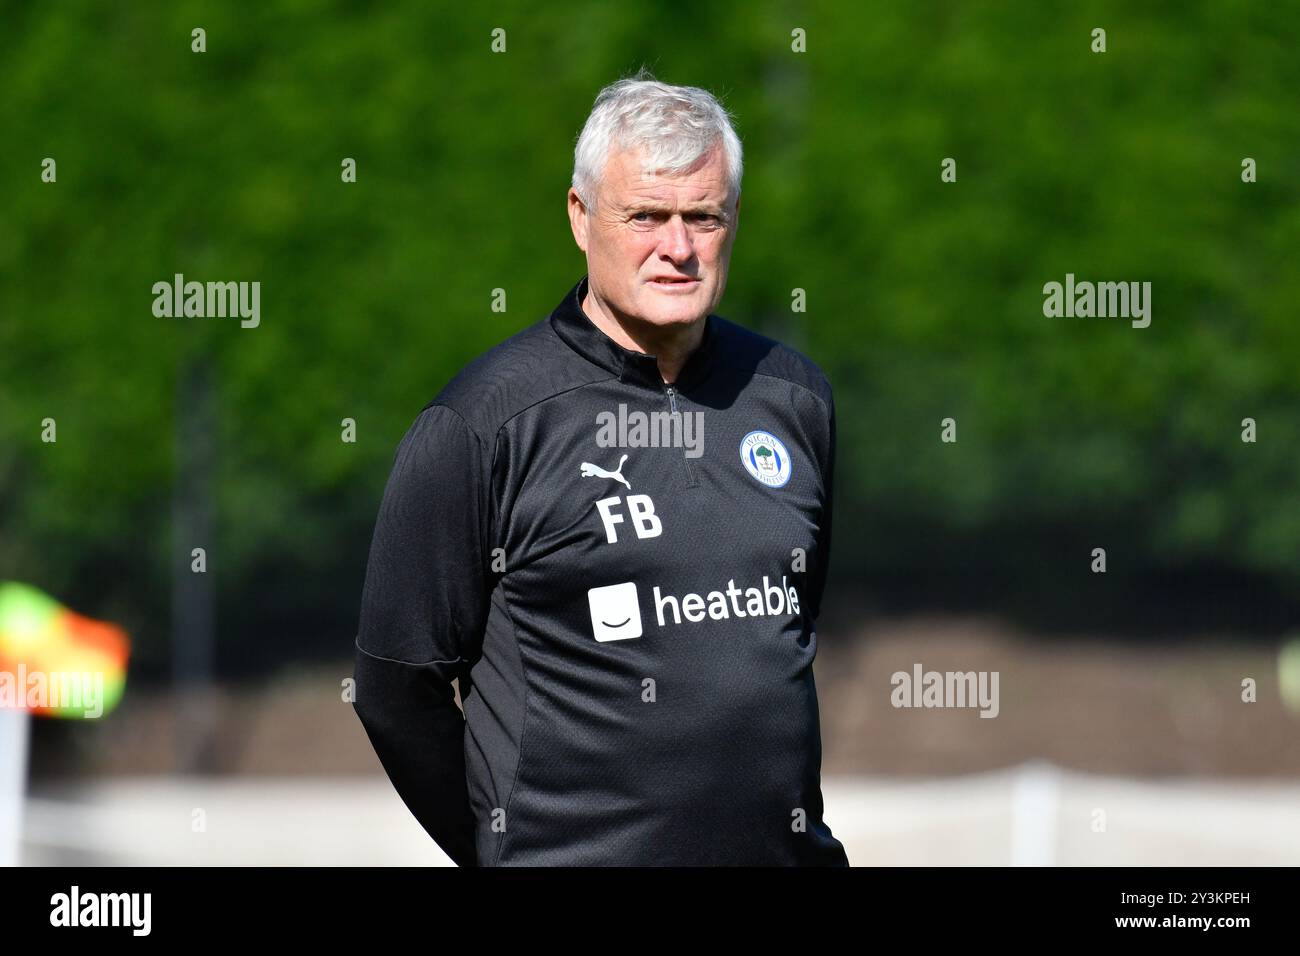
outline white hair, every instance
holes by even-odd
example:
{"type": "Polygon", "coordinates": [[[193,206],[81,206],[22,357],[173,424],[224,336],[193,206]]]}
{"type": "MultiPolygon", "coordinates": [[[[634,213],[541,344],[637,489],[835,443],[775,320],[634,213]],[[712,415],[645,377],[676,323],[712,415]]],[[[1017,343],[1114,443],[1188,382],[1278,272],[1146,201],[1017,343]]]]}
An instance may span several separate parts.
{"type": "Polygon", "coordinates": [[[597,191],[606,164],[615,148],[645,150],[645,172],[686,173],[721,142],[726,164],[729,199],[739,194],[743,168],[742,143],[732,127],[730,115],[710,92],[697,87],[669,85],[656,80],[643,68],[636,76],[619,80],[601,89],[576,144],[572,186],[588,210],[594,209],[597,191]]]}

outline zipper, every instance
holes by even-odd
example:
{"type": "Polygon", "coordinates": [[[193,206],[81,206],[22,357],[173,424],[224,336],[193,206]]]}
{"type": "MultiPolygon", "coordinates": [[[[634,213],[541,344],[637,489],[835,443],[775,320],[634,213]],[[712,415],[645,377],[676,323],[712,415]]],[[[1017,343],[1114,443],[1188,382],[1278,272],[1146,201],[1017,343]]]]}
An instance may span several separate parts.
{"type": "MultiPolygon", "coordinates": [[[[685,422],[681,418],[681,413],[676,402],[677,391],[674,385],[665,383],[665,392],[669,401],[670,414],[681,421],[680,432],[684,440],[685,422]]],[[[688,487],[696,484],[694,473],[686,453],[687,449],[683,446],[683,455],[688,487]]]]}

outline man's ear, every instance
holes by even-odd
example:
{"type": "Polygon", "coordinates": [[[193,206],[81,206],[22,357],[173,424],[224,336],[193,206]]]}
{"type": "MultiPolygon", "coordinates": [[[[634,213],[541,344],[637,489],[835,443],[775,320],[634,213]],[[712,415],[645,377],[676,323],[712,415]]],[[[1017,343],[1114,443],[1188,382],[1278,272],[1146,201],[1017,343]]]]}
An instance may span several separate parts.
{"type": "Polygon", "coordinates": [[[586,253],[587,247],[588,212],[583,202],[574,189],[570,188],[567,198],[567,209],[573,237],[580,250],[586,253]]]}
{"type": "Polygon", "coordinates": [[[742,193],[737,192],[735,207],[733,211],[733,227],[738,223],[741,199],[742,193]]]}

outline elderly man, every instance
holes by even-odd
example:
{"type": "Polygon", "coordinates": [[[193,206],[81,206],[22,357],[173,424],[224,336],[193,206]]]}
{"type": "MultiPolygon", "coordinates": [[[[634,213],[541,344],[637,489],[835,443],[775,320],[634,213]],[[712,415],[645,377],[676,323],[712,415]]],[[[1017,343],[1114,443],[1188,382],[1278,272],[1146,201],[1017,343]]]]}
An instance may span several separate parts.
{"type": "Polygon", "coordinates": [[[438,845],[460,865],[848,865],[844,850],[822,818],[820,726],[812,663],[830,543],[835,424],[831,389],[820,371],[799,353],[717,316],[738,223],[743,152],[724,108],[705,90],[636,77],[602,89],[577,144],[567,212],[588,270],[550,314],[473,361],[420,412],[398,447],[371,543],[357,642],[355,708],[397,792],[438,845]]]}

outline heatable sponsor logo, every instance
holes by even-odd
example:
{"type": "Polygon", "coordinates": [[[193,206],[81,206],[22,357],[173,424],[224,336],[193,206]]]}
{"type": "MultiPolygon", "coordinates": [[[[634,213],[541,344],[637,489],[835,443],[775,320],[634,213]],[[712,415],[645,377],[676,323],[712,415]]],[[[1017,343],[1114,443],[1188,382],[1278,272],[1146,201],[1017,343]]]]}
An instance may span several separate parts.
{"type": "Polygon", "coordinates": [[[636,584],[632,581],[618,584],[593,588],[588,591],[593,633],[598,642],[637,638],[642,637],[642,624],[636,584]]]}
{"type": "MultiPolygon", "coordinates": [[[[679,597],[664,593],[658,585],[653,588],[654,621],[661,627],[711,620],[800,614],[798,590],[782,575],[779,585],[764,576],[759,587],[739,587],[732,578],[725,589],[712,590],[704,594],[690,592],[679,597]]],[[[643,626],[637,586],[635,582],[593,588],[588,591],[593,633],[598,642],[643,637],[643,626]]]]}
{"type": "Polygon", "coordinates": [[[663,595],[657,586],[652,590],[658,624],[662,627],[666,624],[665,610],[670,613],[674,624],[682,623],[683,618],[688,622],[698,622],[705,619],[724,620],[733,616],[739,618],[799,613],[799,602],[796,589],[786,581],[784,574],[779,586],[770,582],[767,576],[762,577],[762,587],[738,588],[732,578],[725,591],[713,590],[703,596],[697,593],[687,593],[679,600],[671,595],[663,595]]]}

